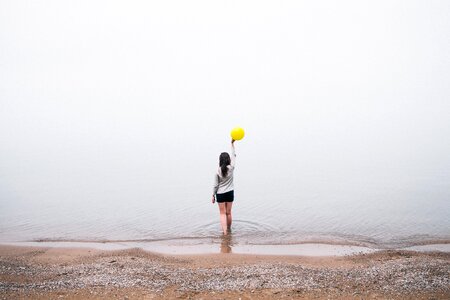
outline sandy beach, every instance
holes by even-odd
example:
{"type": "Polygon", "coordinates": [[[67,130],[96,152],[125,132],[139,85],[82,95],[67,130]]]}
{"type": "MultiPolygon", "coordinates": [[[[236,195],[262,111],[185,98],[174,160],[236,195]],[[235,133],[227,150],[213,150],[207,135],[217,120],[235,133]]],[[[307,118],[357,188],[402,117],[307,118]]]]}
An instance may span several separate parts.
{"type": "Polygon", "coordinates": [[[0,294],[2,299],[98,299],[102,298],[125,299],[160,299],[165,298],[198,299],[314,299],[328,298],[339,299],[387,298],[394,299],[450,299],[450,254],[441,252],[381,251],[375,253],[346,256],[323,257],[258,255],[224,253],[220,254],[190,255],[161,255],[137,249],[111,251],[83,248],[23,247],[2,245],[0,249],[0,294]]]}

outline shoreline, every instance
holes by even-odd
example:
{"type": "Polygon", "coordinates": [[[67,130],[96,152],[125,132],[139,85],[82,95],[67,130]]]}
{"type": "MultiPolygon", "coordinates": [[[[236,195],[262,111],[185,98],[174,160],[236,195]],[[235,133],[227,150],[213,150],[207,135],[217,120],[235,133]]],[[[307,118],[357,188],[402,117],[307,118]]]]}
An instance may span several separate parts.
{"type": "Polygon", "coordinates": [[[115,251],[131,249],[140,249],[147,252],[164,255],[197,255],[222,253],[223,254],[273,255],[296,256],[341,256],[375,252],[379,250],[366,247],[348,245],[340,245],[320,243],[286,244],[288,245],[239,245],[231,244],[228,239],[223,239],[221,243],[185,244],[173,244],[169,242],[156,242],[144,243],[140,242],[136,243],[129,242],[125,243],[95,242],[30,242],[0,243],[0,246],[34,247],[55,248],[79,248],[94,249],[106,251],[115,251]]]}
{"type": "Polygon", "coordinates": [[[154,253],[140,249],[104,250],[89,248],[12,246],[0,245],[0,293],[4,299],[17,298],[47,299],[52,298],[88,299],[109,298],[117,299],[190,298],[198,299],[203,298],[213,299],[234,298],[250,299],[297,298],[364,298],[368,297],[402,299],[408,298],[423,299],[448,299],[450,295],[450,252],[423,252],[400,250],[382,250],[370,253],[336,256],[266,255],[230,253],[169,255],[154,253]]]}
{"type": "Polygon", "coordinates": [[[367,254],[386,250],[395,251],[438,252],[450,253],[450,243],[447,241],[441,242],[419,243],[407,247],[391,248],[380,248],[350,244],[331,243],[321,242],[306,242],[295,244],[242,244],[234,243],[230,237],[223,236],[219,241],[212,241],[200,243],[194,243],[190,240],[179,239],[175,240],[137,241],[61,241],[56,240],[42,241],[8,242],[0,242],[0,246],[37,247],[68,248],[89,248],[101,250],[125,250],[134,248],[138,248],[148,252],[156,253],[164,255],[190,255],[203,254],[228,253],[258,255],[310,256],[341,256],[361,254],[367,254]]]}

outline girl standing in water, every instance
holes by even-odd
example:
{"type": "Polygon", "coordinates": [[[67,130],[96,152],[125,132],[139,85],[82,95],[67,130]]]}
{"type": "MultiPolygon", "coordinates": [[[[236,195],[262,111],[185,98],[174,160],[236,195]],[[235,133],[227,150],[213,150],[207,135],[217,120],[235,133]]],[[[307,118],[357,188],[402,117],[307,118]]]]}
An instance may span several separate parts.
{"type": "Polygon", "coordinates": [[[220,220],[222,229],[224,235],[227,235],[231,228],[232,220],[231,210],[234,199],[234,195],[233,174],[235,166],[235,157],[236,157],[234,145],[235,140],[231,139],[231,156],[226,152],[221,153],[219,157],[219,167],[215,176],[215,181],[212,198],[212,203],[215,203],[217,197],[220,214],[220,220]]]}

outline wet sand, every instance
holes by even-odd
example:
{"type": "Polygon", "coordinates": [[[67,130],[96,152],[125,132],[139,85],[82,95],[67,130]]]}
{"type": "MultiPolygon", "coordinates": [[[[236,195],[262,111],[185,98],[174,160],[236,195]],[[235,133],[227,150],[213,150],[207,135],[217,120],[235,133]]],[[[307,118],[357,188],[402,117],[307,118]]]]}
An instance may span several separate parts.
{"type": "Polygon", "coordinates": [[[383,251],[367,254],[327,257],[257,255],[226,253],[195,255],[161,255],[138,249],[116,250],[106,250],[78,248],[23,247],[2,245],[0,249],[0,294],[2,299],[97,299],[102,298],[125,299],[148,299],[171,298],[198,299],[218,299],[229,298],[236,299],[313,298],[358,299],[365,298],[424,299],[450,299],[450,254],[442,252],[383,251]]]}
{"type": "MultiPolygon", "coordinates": [[[[138,241],[106,241],[102,242],[94,241],[42,241],[20,242],[3,243],[3,245],[40,247],[65,248],[92,248],[100,250],[124,250],[134,248],[138,248],[150,252],[169,255],[185,255],[227,253],[242,254],[271,255],[288,256],[286,255],[303,256],[338,256],[358,254],[365,254],[377,251],[376,249],[362,246],[324,243],[310,243],[275,245],[241,245],[233,243],[231,239],[227,236],[222,236],[220,243],[217,243],[204,241],[200,243],[196,240],[166,240],[146,242],[138,241]]],[[[444,244],[443,246],[449,249],[443,248],[444,252],[450,252],[450,244],[444,244]]]]}

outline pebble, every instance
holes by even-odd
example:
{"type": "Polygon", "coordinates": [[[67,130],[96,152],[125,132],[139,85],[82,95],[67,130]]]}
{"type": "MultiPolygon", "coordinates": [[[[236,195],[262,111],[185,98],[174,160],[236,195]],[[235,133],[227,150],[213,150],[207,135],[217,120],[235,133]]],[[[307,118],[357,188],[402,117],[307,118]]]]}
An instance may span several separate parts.
{"type": "Polygon", "coordinates": [[[111,257],[99,258],[91,262],[80,263],[67,266],[55,265],[25,264],[19,261],[13,261],[9,258],[0,257],[0,275],[8,275],[27,276],[30,280],[14,282],[0,282],[0,293],[11,291],[43,291],[86,288],[107,286],[121,288],[139,286],[157,292],[176,285],[180,291],[225,291],[250,290],[252,294],[258,289],[273,289],[274,296],[283,289],[292,289],[300,292],[322,289],[349,293],[357,296],[368,287],[380,293],[393,293],[436,292],[450,293],[450,260],[431,257],[408,257],[376,262],[376,265],[359,265],[353,268],[333,267],[317,267],[291,263],[262,263],[210,268],[202,267],[188,268],[142,257],[116,256],[112,261],[111,257]]]}

